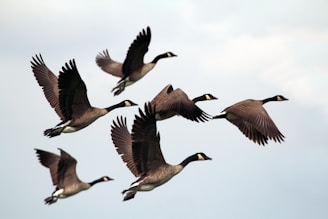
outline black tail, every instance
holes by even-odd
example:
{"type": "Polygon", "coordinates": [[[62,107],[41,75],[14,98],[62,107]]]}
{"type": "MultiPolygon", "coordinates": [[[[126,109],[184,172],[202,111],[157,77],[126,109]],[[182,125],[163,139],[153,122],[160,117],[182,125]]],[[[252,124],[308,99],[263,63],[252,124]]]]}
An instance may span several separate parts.
{"type": "Polygon", "coordinates": [[[222,115],[217,115],[212,117],[212,119],[215,119],[226,118],[226,114],[220,114],[222,115]]]}
{"type": "Polygon", "coordinates": [[[120,94],[124,91],[126,86],[126,83],[123,79],[123,81],[121,80],[119,81],[117,86],[113,88],[111,92],[114,92],[114,96],[116,96],[120,94]]]}
{"type": "Polygon", "coordinates": [[[44,136],[46,136],[50,138],[53,137],[60,135],[62,131],[62,128],[49,128],[51,129],[46,129],[44,132],[44,136]]]}
{"type": "Polygon", "coordinates": [[[124,196],[123,201],[126,201],[134,198],[136,194],[137,191],[131,190],[125,190],[121,192],[125,195],[124,196]]]}
{"type": "Polygon", "coordinates": [[[44,198],[45,204],[50,205],[54,203],[58,200],[58,198],[54,196],[49,196],[51,197],[47,197],[45,200],[44,198]]]}

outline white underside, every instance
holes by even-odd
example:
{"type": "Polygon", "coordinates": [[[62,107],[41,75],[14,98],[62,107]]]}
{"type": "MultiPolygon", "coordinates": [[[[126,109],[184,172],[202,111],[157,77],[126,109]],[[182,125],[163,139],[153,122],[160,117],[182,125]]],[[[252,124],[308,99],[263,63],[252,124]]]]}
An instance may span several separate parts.
{"type": "Polygon", "coordinates": [[[61,194],[64,192],[64,189],[60,189],[58,190],[51,195],[53,196],[62,198],[66,197],[61,194]]]}
{"type": "Polygon", "coordinates": [[[78,131],[80,129],[74,128],[76,127],[66,126],[63,130],[62,132],[65,133],[70,133],[78,131]]]}
{"type": "Polygon", "coordinates": [[[138,189],[138,191],[150,191],[154,189],[155,187],[155,186],[151,184],[147,184],[143,185],[140,186],[140,182],[137,182],[133,184],[129,187],[132,188],[137,187],[138,189]]]}

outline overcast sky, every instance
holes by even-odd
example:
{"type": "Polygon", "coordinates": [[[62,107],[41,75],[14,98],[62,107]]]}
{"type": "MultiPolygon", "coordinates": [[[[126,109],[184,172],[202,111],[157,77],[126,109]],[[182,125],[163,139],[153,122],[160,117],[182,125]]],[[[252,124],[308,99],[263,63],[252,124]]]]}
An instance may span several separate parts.
{"type": "Polygon", "coordinates": [[[2,103],[2,129],[0,161],[1,187],[0,209],[2,218],[140,218],[249,218],[326,218],[328,213],[328,139],[327,135],[328,119],[328,26],[327,1],[322,0],[304,1],[281,0],[269,1],[158,1],[73,1],[1,0],[0,5],[0,52],[1,66],[0,95],[2,103]],[[81,76],[86,83],[91,104],[98,107],[105,107],[129,98],[143,107],[144,102],[151,100],[163,87],[170,83],[175,87],[180,87],[192,98],[205,93],[211,93],[220,99],[197,104],[205,111],[213,115],[234,103],[248,98],[261,99],[279,94],[284,95],[289,101],[267,103],[265,107],[286,139],[282,144],[271,142],[265,147],[256,145],[241,134],[237,128],[225,120],[216,120],[205,123],[196,123],[177,117],[158,123],[163,154],[168,163],[176,164],[195,152],[205,152],[213,161],[194,162],[168,183],[150,192],[139,192],[133,200],[122,202],[121,191],[127,188],[135,179],[116,153],[110,137],[110,126],[116,117],[122,115],[126,116],[130,130],[138,108],[134,107],[115,110],[85,129],[78,132],[49,139],[43,136],[43,131],[56,125],[60,120],[46,100],[31,71],[30,62],[33,55],[41,53],[46,64],[56,74],[67,61],[74,58],[81,76]],[[110,91],[119,79],[100,71],[95,62],[96,55],[106,48],[114,60],[123,61],[129,46],[139,32],[148,26],[152,27],[152,37],[149,50],[144,59],[147,63],[157,55],[170,50],[179,57],[160,60],[156,68],[140,81],[129,87],[120,95],[114,98],[110,91]],[[111,176],[115,181],[99,184],[89,190],[50,206],[44,205],[43,200],[54,191],[48,170],[40,165],[35,155],[34,147],[58,153],[57,148],[62,148],[78,160],[77,171],[81,181],[91,181],[103,175],[111,176]]]}

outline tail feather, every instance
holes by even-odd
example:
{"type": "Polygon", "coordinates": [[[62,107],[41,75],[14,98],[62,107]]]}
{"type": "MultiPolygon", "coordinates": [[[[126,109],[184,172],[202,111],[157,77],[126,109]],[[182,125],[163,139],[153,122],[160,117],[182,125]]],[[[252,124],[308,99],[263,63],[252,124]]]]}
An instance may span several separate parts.
{"type": "Polygon", "coordinates": [[[124,194],[123,202],[124,201],[126,201],[134,198],[137,192],[137,190],[132,190],[126,189],[128,190],[124,190],[123,189],[122,194],[124,194]]]}
{"type": "Polygon", "coordinates": [[[44,198],[45,204],[50,205],[56,202],[58,199],[56,196],[49,196],[51,197],[47,197],[45,200],[44,198]]]}
{"type": "Polygon", "coordinates": [[[44,132],[44,136],[46,136],[50,138],[53,137],[60,135],[63,129],[64,128],[49,128],[51,129],[46,129],[44,132]]]}
{"type": "Polygon", "coordinates": [[[114,92],[114,96],[116,96],[123,92],[125,89],[126,85],[126,81],[121,81],[123,82],[119,82],[119,84],[115,87],[113,88],[111,92],[114,92]]]}
{"type": "Polygon", "coordinates": [[[212,116],[212,119],[215,119],[226,118],[226,114],[218,114],[220,115],[212,116]]]}

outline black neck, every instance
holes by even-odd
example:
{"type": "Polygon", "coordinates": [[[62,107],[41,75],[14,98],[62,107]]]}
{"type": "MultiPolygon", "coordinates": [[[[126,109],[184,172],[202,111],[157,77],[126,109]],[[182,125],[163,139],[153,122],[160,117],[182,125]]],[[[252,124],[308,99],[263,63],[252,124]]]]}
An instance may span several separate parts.
{"type": "Polygon", "coordinates": [[[166,53],[162,53],[164,54],[161,54],[155,57],[151,63],[156,64],[158,61],[159,60],[163,58],[167,58],[168,57],[166,53]]]}
{"type": "Polygon", "coordinates": [[[271,101],[277,101],[277,98],[275,97],[272,97],[264,99],[262,101],[263,105],[264,104],[271,101]]]}
{"type": "Polygon", "coordinates": [[[196,97],[191,100],[195,103],[199,101],[204,101],[205,99],[203,95],[202,96],[196,97]]]}
{"type": "Polygon", "coordinates": [[[98,183],[103,182],[104,182],[104,180],[102,176],[101,178],[100,178],[89,183],[90,186],[92,186],[98,183]]]}
{"type": "Polygon", "coordinates": [[[185,167],[186,166],[191,162],[198,160],[198,158],[196,154],[194,155],[192,155],[183,160],[180,164],[181,166],[185,167]]]}
{"type": "Polygon", "coordinates": [[[113,105],[106,108],[104,108],[108,111],[106,112],[109,112],[117,108],[122,107],[125,105],[121,103],[119,103],[114,105],[113,105]]]}

